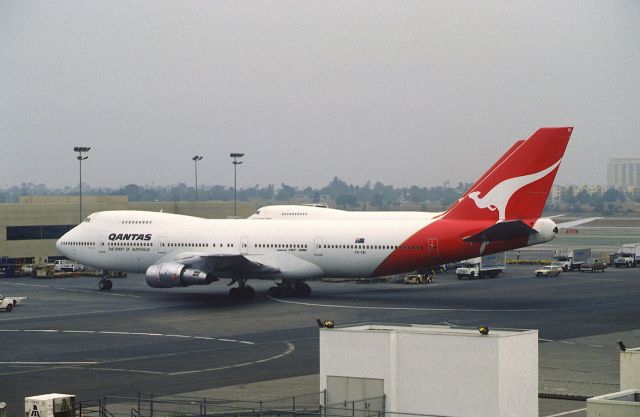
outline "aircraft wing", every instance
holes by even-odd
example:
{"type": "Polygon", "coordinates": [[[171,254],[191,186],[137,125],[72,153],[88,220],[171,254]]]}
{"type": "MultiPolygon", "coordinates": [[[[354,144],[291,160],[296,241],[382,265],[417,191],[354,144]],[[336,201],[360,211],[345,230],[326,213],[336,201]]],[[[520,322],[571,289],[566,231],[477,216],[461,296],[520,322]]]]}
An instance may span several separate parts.
{"type": "MultiPolygon", "coordinates": [[[[171,261],[183,264],[191,268],[197,269],[214,274],[224,272],[238,273],[251,275],[258,274],[276,274],[281,272],[279,268],[274,267],[249,259],[243,255],[239,254],[211,254],[191,252],[186,252],[176,255],[171,261]]],[[[167,262],[167,259],[162,260],[167,262]]]]}

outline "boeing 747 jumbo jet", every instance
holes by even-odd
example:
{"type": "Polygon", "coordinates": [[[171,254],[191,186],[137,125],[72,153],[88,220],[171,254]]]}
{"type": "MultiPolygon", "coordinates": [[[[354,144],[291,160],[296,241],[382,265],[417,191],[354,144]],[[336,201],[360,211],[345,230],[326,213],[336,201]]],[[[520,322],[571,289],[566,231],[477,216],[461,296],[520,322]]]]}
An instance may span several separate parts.
{"type": "MultiPolygon", "coordinates": [[[[540,217],[573,129],[568,127],[538,129],[528,140],[516,142],[448,211],[440,213],[378,213],[374,215],[312,215],[271,220],[268,216],[253,216],[248,219],[206,219],[159,212],[123,211],[95,212],[57,241],[57,248],[67,257],[105,271],[144,272],[148,286],[159,288],[209,284],[220,279],[231,279],[230,285],[239,284],[229,291],[233,297],[253,297],[254,291],[246,282],[250,279],[270,279],[278,284],[267,291],[271,296],[310,295],[311,289],[304,281],[328,277],[370,277],[391,275],[455,261],[547,242],[553,239],[558,230],[554,220],[540,217]]],[[[99,284],[100,289],[111,290],[112,284],[106,274],[99,284]]]]}

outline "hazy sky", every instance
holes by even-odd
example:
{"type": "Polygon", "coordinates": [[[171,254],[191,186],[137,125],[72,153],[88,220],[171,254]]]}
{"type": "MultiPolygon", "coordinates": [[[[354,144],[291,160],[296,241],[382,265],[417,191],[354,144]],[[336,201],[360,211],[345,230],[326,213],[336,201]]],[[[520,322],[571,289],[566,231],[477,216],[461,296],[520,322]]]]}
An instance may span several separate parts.
{"type": "Polygon", "coordinates": [[[205,155],[198,167],[199,184],[234,184],[230,152],[247,153],[238,171],[238,187],[285,183],[296,186],[325,186],[335,175],[354,185],[378,181],[394,185],[438,185],[444,182],[475,181],[517,138],[528,137],[540,126],[567,125],[576,126],[556,183],[605,184],[606,163],[609,157],[640,157],[640,2],[636,1],[307,1],[40,1],[0,0],[0,186],[32,182],[55,187],[78,184],[78,163],[72,148],[79,145],[93,148],[83,166],[83,180],[93,186],[194,183],[193,154],[205,155]]]}

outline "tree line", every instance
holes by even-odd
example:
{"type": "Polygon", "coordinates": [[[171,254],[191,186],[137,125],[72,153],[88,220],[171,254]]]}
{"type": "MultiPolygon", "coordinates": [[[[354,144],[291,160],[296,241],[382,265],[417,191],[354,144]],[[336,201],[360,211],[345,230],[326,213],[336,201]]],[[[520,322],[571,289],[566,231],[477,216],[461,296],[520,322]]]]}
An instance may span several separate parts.
{"type": "MultiPolygon", "coordinates": [[[[455,202],[472,184],[459,182],[457,186],[452,186],[447,182],[441,186],[423,187],[414,185],[409,187],[397,187],[386,185],[379,181],[374,183],[368,182],[363,185],[352,185],[335,176],[330,183],[320,188],[307,187],[301,188],[282,183],[278,186],[271,184],[264,186],[257,185],[238,189],[236,198],[240,201],[257,201],[265,204],[274,203],[278,204],[319,203],[326,202],[335,207],[346,209],[365,209],[387,210],[400,208],[424,210],[436,210],[445,209],[455,202]]],[[[629,202],[640,203],[640,194],[628,194],[616,189],[610,189],[602,193],[591,194],[584,190],[576,192],[575,187],[562,187],[559,201],[552,202],[550,197],[546,207],[546,211],[612,213],[628,211],[629,202]]],[[[83,183],[83,195],[126,195],[131,202],[151,202],[156,201],[171,202],[195,200],[195,187],[184,183],[165,186],[155,186],[131,184],[116,188],[95,188],[83,183]]],[[[55,195],[78,195],[78,187],[70,187],[51,189],[42,184],[24,183],[18,186],[13,186],[0,189],[0,203],[17,203],[20,196],[55,195]]],[[[218,185],[203,185],[198,187],[198,200],[203,201],[232,201],[234,197],[234,188],[218,185]]]]}

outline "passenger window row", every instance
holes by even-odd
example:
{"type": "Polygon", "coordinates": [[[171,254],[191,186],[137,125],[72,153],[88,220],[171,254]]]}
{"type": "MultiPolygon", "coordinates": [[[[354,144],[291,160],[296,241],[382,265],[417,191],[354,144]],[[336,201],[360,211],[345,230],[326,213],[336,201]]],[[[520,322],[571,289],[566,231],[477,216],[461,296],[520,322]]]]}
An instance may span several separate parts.
{"type": "MultiPolygon", "coordinates": [[[[210,247],[209,243],[188,243],[182,242],[178,243],[176,242],[172,242],[167,244],[168,247],[210,247]]],[[[234,247],[234,243],[228,243],[227,242],[226,247],[234,247]]],[[[218,246],[214,243],[210,246],[216,248],[218,246]]],[[[225,245],[221,243],[219,245],[220,248],[225,247],[225,245]]]]}
{"type": "Polygon", "coordinates": [[[322,248],[329,249],[355,249],[390,250],[423,250],[426,249],[422,246],[393,245],[344,245],[324,244],[322,248]]]}
{"type": "Polygon", "coordinates": [[[276,244],[272,243],[268,244],[264,244],[260,243],[261,244],[253,244],[254,248],[307,248],[307,244],[276,244]]]}

